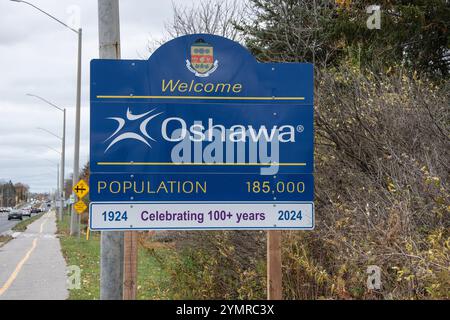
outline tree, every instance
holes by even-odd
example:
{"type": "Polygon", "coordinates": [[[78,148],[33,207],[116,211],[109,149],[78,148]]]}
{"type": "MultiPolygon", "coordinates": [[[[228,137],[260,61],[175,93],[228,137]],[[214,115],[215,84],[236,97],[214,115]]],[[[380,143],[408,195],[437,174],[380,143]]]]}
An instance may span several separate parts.
{"type": "Polygon", "coordinates": [[[178,37],[182,35],[198,33],[206,33],[218,35],[237,41],[241,40],[241,34],[234,26],[234,24],[243,22],[245,15],[244,6],[241,1],[235,0],[203,0],[197,5],[189,7],[173,4],[173,18],[171,22],[166,23],[165,27],[168,34],[171,38],[178,37]]]}
{"type": "Polygon", "coordinates": [[[90,173],[90,165],[89,160],[83,167],[83,168],[80,173],[80,179],[86,180],[84,181],[87,183],[89,183],[90,173]]]}
{"type": "Polygon", "coordinates": [[[367,0],[353,2],[350,6],[336,8],[337,14],[332,24],[334,32],[332,38],[334,42],[342,44],[342,50],[346,50],[353,59],[357,55],[358,65],[365,66],[379,65],[387,67],[397,65],[401,65],[413,70],[436,76],[448,76],[450,71],[450,36],[449,32],[450,24],[450,6],[447,0],[418,0],[406,1],[402,0],[392,1],[385,0],[380,2],[382,22],[380,30],[371,30],[367,28],[366,23],[368,16],[365,9],[374,2],[367,0]]]}
{"type": "Polygon", "coordinates": [[[236,28],[243,33],[246,45],[260,61],[311,62],[326,66],[333,58],[335,49],[327,31],[327,27],[333,17],[334,12],[329,0],[250,0],[250,18],[240,24],[236,24],[236,28]]]}
{"type": "Polygon", "coordinates": [[[64,184],[64,190],[66,199],[70,197],[70,196],[73,192],[72,188],[73,186],[72,175],[71,173],[69,179],[65,179],[64,184]]]}
{"type": "MultiPolygon", "coordinates": [[[[90,165],[89,160],[83,167],[79,173],[79,180],[83,180],[87,183],[89,184],[90,172],[90,165]]],[[[73,192],[73,178],[72,180],[73,174],[70,174],[70,177],[64,181],[64,189],[66,198],[69,198],[70,196],[73,192]]]]}
{"type": "Polygon", "coordinates": [[[444,0],[429,0],[397,1],[387,0],[379,1],[381,8],[381,29],[368,29],[367,24],[368,15],[365,9],[374,2],[370,0],[353,1],[345,0],[336,1],[328,0],[249,0],[252,16],[251,22],[246,21],[236,27],[243,33],[246,45],[262,61],[306,61],[313,62],[319,67],[338,66],[344,61],[350,61],[359,67],[386,69],[393,66],[404,66],[410,69],[436,76],[448,76],[450,72],[450,33],[450,5],[444,0]]]}
{"type": "Polygon", "coordinates": [[[199,33],[206,33],[218,35],[240,42],[242,41],[242,33],[234,25],[243,23],[246,17],[246,7],[244,1],[234,0],[203,0],[195,6],[177,5],[173,2],[173,18],[165,23],[165,34],[163,39],[153,39],[149,41],[149,51],[153,52],[160,46],[169,40],[183,35],[199,33]]]}

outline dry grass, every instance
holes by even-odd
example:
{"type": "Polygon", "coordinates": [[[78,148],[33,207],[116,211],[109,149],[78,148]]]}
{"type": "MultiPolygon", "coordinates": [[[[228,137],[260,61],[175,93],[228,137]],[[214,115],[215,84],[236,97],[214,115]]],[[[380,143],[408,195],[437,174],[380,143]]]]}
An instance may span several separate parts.
{"type": "Polygon", "coordinates": [[[0,247],[1,247],[11,240],[14,239],[10,236],[6,236],[0,235],[0,247]]]}
{"type": "MultiPolygon", "coordinates": [[[[450,260],[449,215],[450,209],[448,181],[450,152],[449,137],[449,83],[436,84],[414,77],[407,77],[400,72],[387,75],[363,74],[350,67],[320,74],[316,77],[316,148],[315,160],[316,230],[307,232],[283,232],[283,263],[284,297],[289,299],[450,299],[450,260]],[[368,265],[378,265],[381,269],[382,289],[373,291],[366,287],[368,265]]],[[[177,233],[178,257],[166,267],[173,280],[171,284],[173,291],[192,298],[265,299],[265,232],[201,232],[177,233]]]]}

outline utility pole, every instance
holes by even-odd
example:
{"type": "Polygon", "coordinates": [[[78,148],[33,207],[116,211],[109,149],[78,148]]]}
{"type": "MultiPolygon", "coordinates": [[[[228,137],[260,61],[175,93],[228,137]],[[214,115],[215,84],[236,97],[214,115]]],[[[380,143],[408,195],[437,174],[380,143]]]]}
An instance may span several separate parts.
{"type": "MultiPolygon", "coordinates": [[[[100,284],[100,300],[119,300],[123,299],[123,248],[123,232],[115,231],[101,231],[101,261],[100,284]]],[[[100,59],[120,59],[120,33],[119,10],[119,4],[118,0],[98,0],[99,36],[99,53],[100,59]]]]}

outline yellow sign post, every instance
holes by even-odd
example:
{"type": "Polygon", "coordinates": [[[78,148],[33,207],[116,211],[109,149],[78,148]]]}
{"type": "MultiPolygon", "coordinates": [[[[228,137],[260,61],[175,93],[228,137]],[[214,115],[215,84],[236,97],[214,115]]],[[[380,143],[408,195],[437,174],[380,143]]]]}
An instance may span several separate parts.
{"type": "Polygon", "coordinates": [[[86,240],[89,240],[90,232],[89,224],[89,220],[88,219],[88,224],[86,230],[86,240]]]}
{"type": "Polygon", "coordinates": [[[87,208],[87,205],[83,202],[85,201],[79,200],[78,202],[74,204],[74,207],[78,214],[82,214],[87,208]]]}
{"type": "Polygon", "coordinates": [[[80,180],[73,188],[73,190],[79,199],[81,199],[88,194],[89,190],[89,186],[88,185],[84,180],[80,180]]]}

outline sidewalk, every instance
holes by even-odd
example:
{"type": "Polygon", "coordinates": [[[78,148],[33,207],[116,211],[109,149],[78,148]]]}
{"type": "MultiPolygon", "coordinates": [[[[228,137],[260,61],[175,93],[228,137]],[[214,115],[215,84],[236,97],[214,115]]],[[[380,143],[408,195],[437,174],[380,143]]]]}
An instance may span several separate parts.
{"type": "Polygon", "coordinates": [[[50,211],[36,221],[29,225],[26,231],[0,248],[0,300],[35,300],[33,299],[57,300],[66,299],[68,295],[66,280],[66,264],[61,252],[60,242],[56,235],[56,217],[54,211],[50,211]]]}

